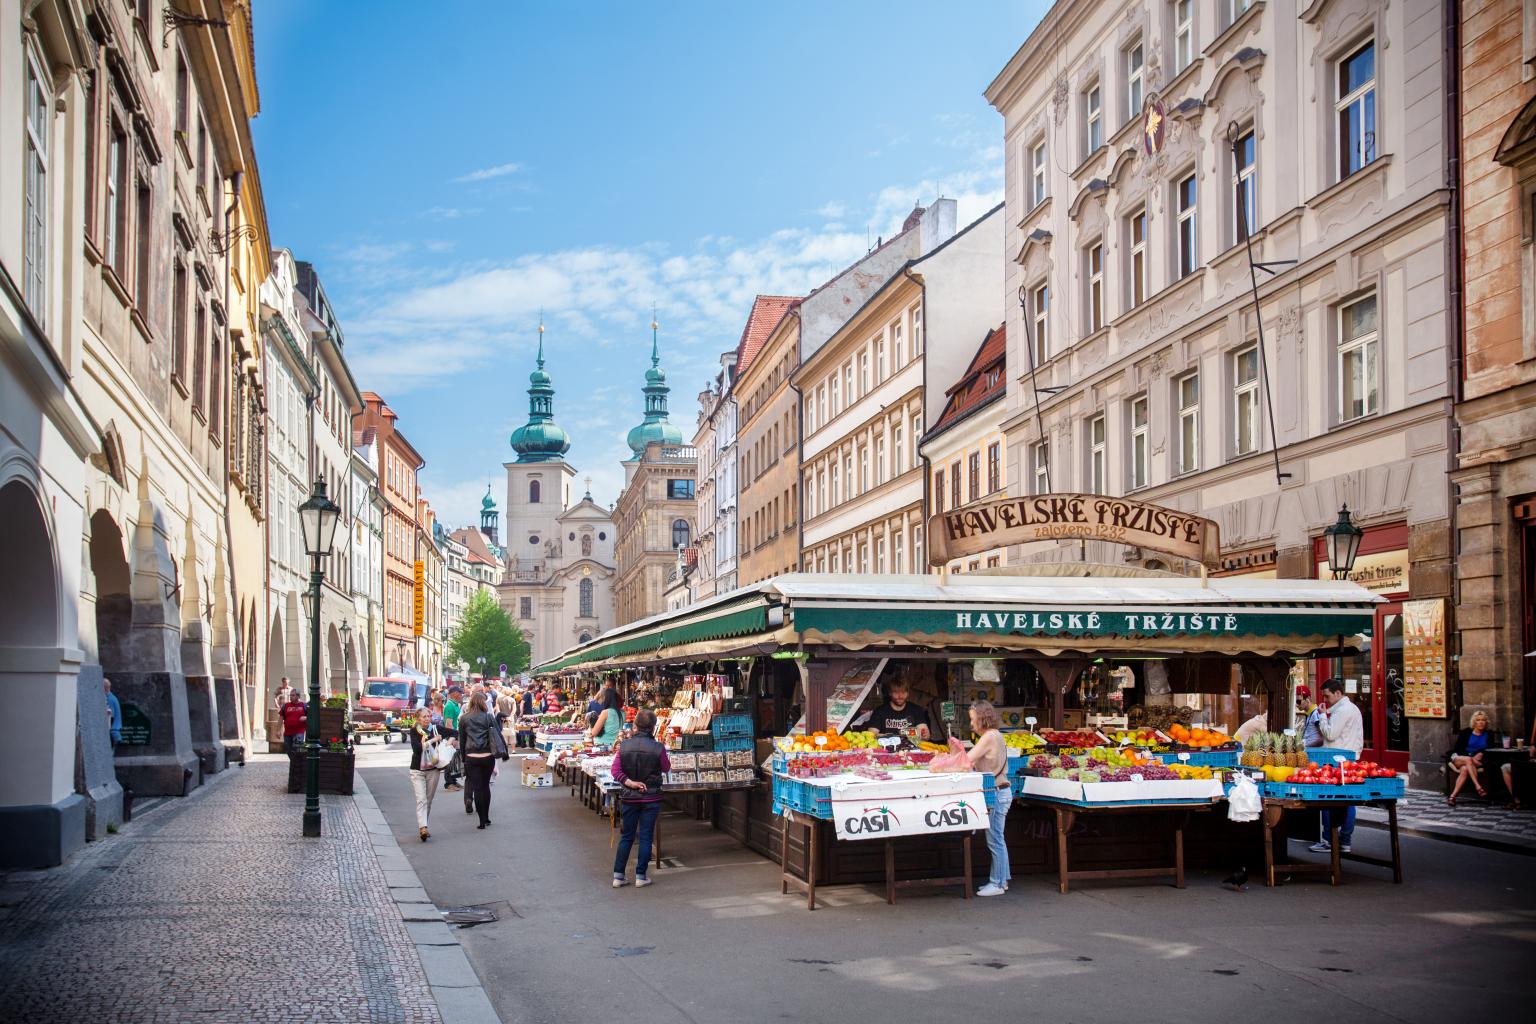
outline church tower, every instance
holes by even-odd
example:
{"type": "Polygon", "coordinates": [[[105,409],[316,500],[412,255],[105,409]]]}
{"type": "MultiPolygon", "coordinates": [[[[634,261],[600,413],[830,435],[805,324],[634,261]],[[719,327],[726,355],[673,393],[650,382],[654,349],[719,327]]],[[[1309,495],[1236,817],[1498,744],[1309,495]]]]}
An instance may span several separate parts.
{"type": "Polygon", "coordinates": [[[556,518],[571,505],[571,484],[576,471],[563,460],[571,445],[569,435],[555,423],[553,413],[554,390],[550,375],[544,370],[543,327],[540,323],[536,369],[530,374],[528,422],[511,433],[510,444],[517,458],[503,465],[507,472],[506,531],[504,542],[511,571],[545,562],[559,546],[556,518]]]}
{"type": "Polygon", "coordinates": [[[498,536],[499,524],[499,512],[491,493],[492,489],[488,484],[487,493],[482,500],[482,505],[480,519],[480,530],[490,540],[493,545],[499,545],[500,541],[498,536]]]}

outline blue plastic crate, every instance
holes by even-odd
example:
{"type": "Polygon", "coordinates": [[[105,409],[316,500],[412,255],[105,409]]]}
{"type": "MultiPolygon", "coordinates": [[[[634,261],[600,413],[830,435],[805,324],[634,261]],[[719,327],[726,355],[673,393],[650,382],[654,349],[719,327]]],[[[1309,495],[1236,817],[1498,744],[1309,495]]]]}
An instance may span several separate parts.
{"type": "Polygon", "coordinates": [[[1373,791],[1377,798],[1384,799],[1400,799],[1406,796],[1406,780],[1404,776],[1399,775],[1391,778],[1382,778],[1368,779],[1365,784],[1373,791]]]}
{"type": "Polygon", "coordinates": [[[832,820],[832,790],[825,786],[807,785],[805,792],[803,809],[805,813],[817,818],[832,820]]]}
{"type": "Polygon", "coordinates": [[[711,733],[717,739],[730,737],[753,736],[755,730],[751,717],[747,715],[720,715],[713,718],[711,722],[711,733]]]}
{"type": "Polygon", "coordinates": [[[1182,762],[1177,752],[1157,752],[1155,756],[1165,764],[1174,764],[1185,763],[1193,767],[1238,767],[1241,751],[1235,750],[1199,751],[1188,751],[1188,762],[1182,762]]]}
{"type": "Polygon", "coordinates": [[[1336,785],[1316,784],[1298,784],[1287,782],[1266,782],[1261,784],[1261,792],[1268,797],[1322,801],[1333,800],[1358,802],[1378,798],[1371,786],[1367,783],[1336,785]]]}
{"type": "Polygon", "coordinates": [[[749,736],[734,737],[716,738],[714,751],[720,752],[741,751],[749,751],[755,748],[755,740],[749,736]]]}
{"type": "Polygon", "coordinates": [[[1355,761],[1359,757],[1354,752],[1343,748],[1316,747],[1305,750],[1311,763],[1331,765],[1335,764],[1334,757],[1343,756],[1349,761],[1355,761]]]}

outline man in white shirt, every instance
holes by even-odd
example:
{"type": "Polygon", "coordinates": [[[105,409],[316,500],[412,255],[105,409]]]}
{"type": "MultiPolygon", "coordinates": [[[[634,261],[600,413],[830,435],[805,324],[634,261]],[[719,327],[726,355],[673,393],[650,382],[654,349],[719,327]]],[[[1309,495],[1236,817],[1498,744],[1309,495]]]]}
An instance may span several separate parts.
{"type": "MultiPolygon", "coordinates": [[[[1320,695],[1323,702],[1320,729],[1326,746],[1348,750],[1352,758],[1358,760],[1364,745],[1363,722],[1360,711],[1344,693],[1342,684],[1337,678],[1330,678],[1321,685],[1320,695]]],[[[1340,852],[1350,853],[1357,809],[1351,803],[1345,808],[1339,830],[1340,852]]],[[[1322,816],[1324,833],[1320,841],[1309,848],[1314,852],[1331,853],[1332,812],[1325,811],[1322,816]]]]}

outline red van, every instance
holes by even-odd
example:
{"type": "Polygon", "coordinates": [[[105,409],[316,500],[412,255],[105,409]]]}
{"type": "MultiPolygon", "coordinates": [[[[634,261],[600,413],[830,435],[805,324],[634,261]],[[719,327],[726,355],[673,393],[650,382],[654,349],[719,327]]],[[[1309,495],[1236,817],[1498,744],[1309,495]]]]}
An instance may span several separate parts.
{"type": "Polygon", "coordinates": [[[364,680],[361,694],[352,715],[354,732],[381,732],[387,744],[392,733],[407,729],[416,709],[423,704],[427,696],[426,685],[415,680],[399,677],[370,677],[364,680]]]}

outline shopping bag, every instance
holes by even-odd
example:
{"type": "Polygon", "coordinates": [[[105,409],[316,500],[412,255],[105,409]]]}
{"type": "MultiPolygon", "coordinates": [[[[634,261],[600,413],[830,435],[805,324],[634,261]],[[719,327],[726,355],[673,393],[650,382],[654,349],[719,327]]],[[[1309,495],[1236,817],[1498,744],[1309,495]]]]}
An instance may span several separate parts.
{"type": "Polygon", "coordinates": [[[1256,820],[1262,811],[1262,799],[1253,779],[1245,773],[1237,773],[1232,788],[1228,794],[1228,819],[1235,822],[1248,822],[1256,820]]]}

